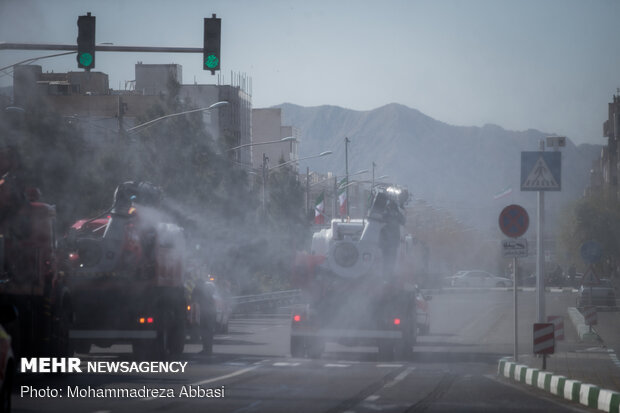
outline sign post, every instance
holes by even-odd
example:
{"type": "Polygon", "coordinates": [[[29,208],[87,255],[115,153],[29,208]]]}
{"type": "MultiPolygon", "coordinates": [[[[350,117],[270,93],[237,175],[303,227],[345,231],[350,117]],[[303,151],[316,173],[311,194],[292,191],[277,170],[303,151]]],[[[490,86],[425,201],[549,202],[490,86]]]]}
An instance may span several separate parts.
{"type": "Polygon", "coordinates": [[[561,144],[554,145],[555,152],[544,152],[545,141],[541,140],[540,145],[540,151],[536,152],[521,152],[521,191],[537,191],[537,262],[536,266],[537,270],[537,321],[542,324],[545,320],[544,260],[543,239],[544,213],[544,191],[561,191],[561,153],[557,150],[561,144]]]}
{"type": "Polygon", "coordinates": [[[502,210],[499,217],[499,224],[500,228],[505,235],[512,238],[502,242],[504,256],[513,256],[513,290],[514,312],[514,361],[518,363],[518,330],[517,295],[517,281],[518,277],[517,266],[517,256],[527,256],[527,240],[518,238],[526,232],[529,226],[529,217],[525,209],[518,205],[509,205],[502,210]]]}

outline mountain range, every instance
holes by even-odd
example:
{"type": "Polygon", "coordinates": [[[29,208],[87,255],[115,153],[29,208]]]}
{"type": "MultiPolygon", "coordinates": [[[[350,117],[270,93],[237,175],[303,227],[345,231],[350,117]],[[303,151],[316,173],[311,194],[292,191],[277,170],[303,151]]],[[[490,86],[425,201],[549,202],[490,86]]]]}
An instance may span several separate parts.
{"type": "MultiPolygon", "coordinates": [[[[348,149],[349,173],[372,168],[372,163],[376,162],[375,176],[389,175],[388,180],[406,186],[414,197],[448,211],[472,225],[497,228],[497,218],[502,208],[511,203],[522,204],[528,211],[533,221],[535,210],[536,192],[520,192],[521,151],[539,151],[539,141],[552,134],[532,129],[521,131],[510,131],[496,125],[472,126],[454,126],[432,118],[415,109],[394,103],[367,111],[358,111],[332,106],[305,107],[287,103],[281,105],[284,123],[299,129],[301,138],[299,157],[311,156],[327,150],[334,151],[331,156],[306,160],[309,169],[323,172],[330,171],[340,176],[345,175],[345,136],[351,140],[348,149]],[[495,200],[500,192],[512,192],[508,195],[495,200]]],[[[562,191],[547,193],[545,215],[556,216],[567,203],[580,197],[589,183],[593,162],[600,157],[602,145],[587,144],[575,145],[570,139],[566,139],[566,147],[562,147],[562,191]]]]}

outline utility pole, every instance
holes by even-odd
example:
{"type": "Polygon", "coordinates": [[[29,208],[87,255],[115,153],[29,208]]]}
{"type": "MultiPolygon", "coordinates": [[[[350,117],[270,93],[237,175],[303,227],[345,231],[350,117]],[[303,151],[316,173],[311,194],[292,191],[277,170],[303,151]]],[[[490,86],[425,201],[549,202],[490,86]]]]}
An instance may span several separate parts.
{"type": "Polygon", "coordinates": [[[124,119],[124,112],[125,114],[124,105],[121,95],[118,95],[118,125],[119,135],[122,140],[126,139],[125,138],[124,119]]]}
{"type": "Polygon", "coordinates": [[[336,219],[338,215],[338,179],[336,175],[334,175],[333,199],[332,206],[332,219],[336,219]]]}
{"type": "Polygon", "coordinates": [[[262,206],[263,214],[266,215],[266,210],[265,193],[266,183],[268,171],[267,165],[268,165],[269,158],[267,157],[265,153],[263,153],[262,174],[263,178],[262,193],[262,206]]]}
{"type": "Polygon", "coordinates": [[[345,187],[346,193],[345,191],[346,201],[346,211],[347,219],[349,216],[349,203],[350,205],[349,196],[349,182],[348,161],[348,145],[350,141],[347,136],[346,138],[345,136],[345,162],[346,180],[345,187]]]}
{"type": "Polygon", "coordinates": [[[309,167],[307,167],[306,178],[306,215],[308,218],[309,214],[309,201],[310,203],[309,194],[309,181],[310,177],[309,172],[309,167]]]}
{"type": "Polygon", "coordinates": [[[376,164],[373,160],[372,165],[372,175],[371,192],[370,190],[371,196],[375,193],[374,192],[375,176],[375,172],[376,164]]]}

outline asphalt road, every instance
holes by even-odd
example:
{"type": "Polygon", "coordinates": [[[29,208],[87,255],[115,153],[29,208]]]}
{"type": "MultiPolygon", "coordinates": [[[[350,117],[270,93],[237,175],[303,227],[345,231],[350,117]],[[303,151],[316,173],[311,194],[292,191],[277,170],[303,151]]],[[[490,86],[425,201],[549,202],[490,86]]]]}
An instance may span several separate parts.
{"type": "MultiPolygon", "coordinates": [[[[431,333],[420,338],[411,360],[388,362],[378,360],[375,348],[366,347],[351,348],[329,343],[322,359],[316,360],[291,358],[288,352],[289,321],[285,318],[263,317],[232,320],[229,334],[217,337],[213,357],[198,356],[199,346],[188,344],[182,360],[188,362],[187,372],[175,374],[19,374],[13,398],[14,412],[105,412],[175,411],[244,412],[461,412],[532,411],[537,412],[591,411],[528,387],[513,384],[496,376],[498,359],[513,352],[512,295],[511,291],[487,291],[436,295],[431,302],[431,333]],[[165,388],[171,390],[175,397],[94,398],[69,396],[76,388],[87,389],[165,388]],[[225,397],[181,397],[181,389],[222,389],[225,397]],[[44,390],[48,387],[59,391],[60,397],[34,397],[30,394],[19,394],[22,389],[44,390]]],[[[520,352],[531,352],[531,324],[535,318],[535,297],[533,292],[522,292],[520,296],[520,352]]],[[[80,355],[83,362],[97,360],[130,360],[129,346],[115,346],[109,349],[93,349],[89,355],[80,355]]],[[[574,304],[573,293],[547,294],[548,315],[574,304]]]]}

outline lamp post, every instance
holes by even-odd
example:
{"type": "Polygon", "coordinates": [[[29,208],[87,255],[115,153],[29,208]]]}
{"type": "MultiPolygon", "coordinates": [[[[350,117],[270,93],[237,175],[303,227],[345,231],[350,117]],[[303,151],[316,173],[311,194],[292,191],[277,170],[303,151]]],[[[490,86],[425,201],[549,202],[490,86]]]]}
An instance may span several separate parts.
{"type": "MultiPolygon", "coordinates": [[[[266,156],[263,153],[263,180],[262,197],[263,211],[265,211],[265,194],[266,180],[268,176],[269,171],[284,166],[303,160],[321,157],[326,156],[332,154],[332,151],[324,151],[319,154],[315,155],[308,156],[289,161],[267,168],[265,160],[266,156]]],[[[307,185],[306,192],[308,195],[308,177],[307,180],[307,185]]],[[[306,203],[307,205],[308,201],[307,199],[306,203]]]]}
{"type": "Polygon", "coordinates": [[[292,141],[297,141],[297,137],[289,136],[278,140],[274,140],[263,142],[259,142],[244,144],[231,148],[227,149],[226,152],[228,152],[232,151],[246,147],[256,146],[270,144],[285,142],[292,141]]]}
{"type": "Polygon", "coordinates": [[[348,145],[350,141],[347,136],[346,138],[345,136],[345,161],[346,183],[346,215],[348,218],[349,214],[349,196],[348,185],[349,181],[348,164],[348,145]]]}
{"type": "MultiPolygon", "coordinates": [[[[165,119],[178,116],[196,112],[207,111],[229,104],[229,101],[219,101],[207,107],[185,111],[183,112],[166,115],[149,121],[135,126],[126,130],[125,132],[134,133],[147,128],[151,126],[155,123],[165,119]]],[[[122,132],[122,130],[119,131],[122,132]]]]}

